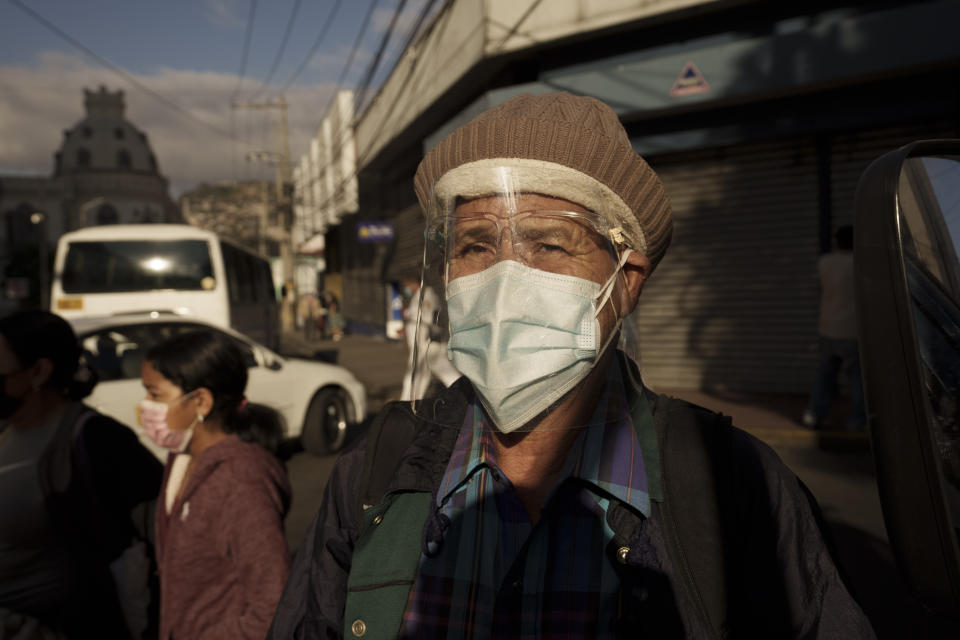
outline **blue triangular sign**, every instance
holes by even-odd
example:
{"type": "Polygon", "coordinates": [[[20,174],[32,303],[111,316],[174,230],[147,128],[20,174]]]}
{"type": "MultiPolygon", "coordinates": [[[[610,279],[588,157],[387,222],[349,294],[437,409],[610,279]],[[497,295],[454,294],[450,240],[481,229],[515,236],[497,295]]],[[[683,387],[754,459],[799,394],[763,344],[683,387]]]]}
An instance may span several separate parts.
{"type": "Polygon", "coordinates": [[[674,97],[706,93],[710,91],[709,85],[703,75],[697,67],[692,61],[687,61],[680,74],[670,90],[669,95],[674,97]]]}

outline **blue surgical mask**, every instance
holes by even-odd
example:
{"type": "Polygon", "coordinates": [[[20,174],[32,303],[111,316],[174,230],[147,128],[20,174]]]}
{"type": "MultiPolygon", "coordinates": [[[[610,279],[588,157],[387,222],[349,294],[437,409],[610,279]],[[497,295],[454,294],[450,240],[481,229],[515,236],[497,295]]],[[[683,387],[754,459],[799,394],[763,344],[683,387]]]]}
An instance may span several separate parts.
{"type": "Polygon", "coordinates": [[[446,287],[451,336],[448,345],[448,354],[455,367],[472,382],[486,410],[499,430],[507,434],[522,426],[552,405],[588,375],[617,331],[619,325],[612,328],[606,342],[602,345],[598,315],[610,296],[617,276],[629,252],[625,252],[619,266],[604,285],[576,277],[534,269],[515,261],[502,261],[484,271],[455,279],[446,287]]]}

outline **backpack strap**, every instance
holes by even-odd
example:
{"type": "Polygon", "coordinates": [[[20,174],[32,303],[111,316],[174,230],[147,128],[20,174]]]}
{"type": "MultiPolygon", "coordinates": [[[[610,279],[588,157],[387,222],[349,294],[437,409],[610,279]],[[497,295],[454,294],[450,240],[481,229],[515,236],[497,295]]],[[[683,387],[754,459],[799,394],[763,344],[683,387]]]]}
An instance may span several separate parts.
{"type": "Polygon", "coordinates": [[[721,511],[720,505],[730,504],[724,497],[732,493],[728,455],[716,454],[729,446],[731,418],[661,394],[654,400],[654,424],[661,447],[661,460],[664,501],[652,503],[662,523],[664,538],[682,588],[712,638],[726,638],[729,632],[728,617],[727,565],[730,553],[729,537],[724,533],[730,530],[728,520],[733,514],[721,511]]]}
{"type": "Polygon", "coordinates": [[[461,378],[441,394],[419,401],[424,403],[415,416],[409,402],[392,402],[387,404],[375,418],[367,431],[363,463],[357,491],[359,522],[364,523],[363,513],[381,501],[390,490],[432,492],[446,467],[473,392],[466,378],[461,378]],[[405,456],[412,448],[415,459],[404,464],[405,456]],[[430,453],[427,459],[422,456],[427,449],[430,453]]]}
{"type": "Polygon", "coordinates": [[[53,498],[55,494],[62,493],[68,489],[73,474],[75,443],[79,440],[83,425],[90,416],[91,411],[81,403],[75,402],[68,405],[64,410],[55,434],[51,442],[41,458],[39,465],[40,482],[43,494],[48,503],[53,498]]]}

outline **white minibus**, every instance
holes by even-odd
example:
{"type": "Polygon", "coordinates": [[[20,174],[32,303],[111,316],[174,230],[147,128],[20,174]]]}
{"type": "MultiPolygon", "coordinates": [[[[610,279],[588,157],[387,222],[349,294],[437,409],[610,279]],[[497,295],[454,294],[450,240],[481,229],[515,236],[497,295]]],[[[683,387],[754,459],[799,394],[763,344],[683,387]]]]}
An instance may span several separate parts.
{"type": "Polygon", "coordinates": [[[279,307],[269,261],[219,237],[215,233],[187,225],[148,224],[144,225],[108,225],[85,228],[64,234],[59,240],[55,259],[50,301],[51,311],[69,319],[88,317],[166,312],[200,317],[211,323],[232,328],[273,349],[279,346],[279,307]]]}

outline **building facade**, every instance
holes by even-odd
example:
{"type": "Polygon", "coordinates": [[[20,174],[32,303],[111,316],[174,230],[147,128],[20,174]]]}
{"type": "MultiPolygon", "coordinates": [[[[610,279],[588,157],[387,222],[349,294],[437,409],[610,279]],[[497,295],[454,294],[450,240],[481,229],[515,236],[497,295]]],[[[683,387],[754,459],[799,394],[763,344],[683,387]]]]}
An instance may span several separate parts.
{"type": "Polygon", "coordinates": [[[49,176],[0,176],[0,211],[4,217],[0,229],[0,262],[7,285],[0,301],[0,309],[39,305],[40,257],[44,253],[49,264],[57,240],[64,232],[86,226],[106,224],[181,222],[179,211],[169,195],[167,179],[162,175],[146,134],[126,119],[123,91],[111,92],[102,86],[97,91],[84,90],[85,117],[64,132],[61,146],[54,154],[53,170],[49,176]]]}
{"type": "Polygon", "coordinates": [[[356,119],[355,136],[359,181],[358,210],[327,231],[327,251],[338,245],[346,317],[360,328],[385,326],[389,283],[419,270],[424,226],[412,189],[412,177],[422,154],[449,132],[484,109],[519,94],[564,90],[605,100],[619,113],[635,147],[661,175],[674,208],[675,229],[671,248],[643,291],[639,324],[645,380],[655,388],[702,388],[722,392],[806,392],[815,374],[818,306],[817,260],[838,226],[852,223],[856,181],[872,159],[913,139],[957,136],[960,107],[960,42],[951,31],[960,16],[960,3],[952,1],[891,2],[609,1],[457,0],[446,4],[410,47],[369,107],[356,119]],[[390,222],[396,233],[388,242],[373,245],[357,240],[357,226],[372,221],[390,222]]]}

